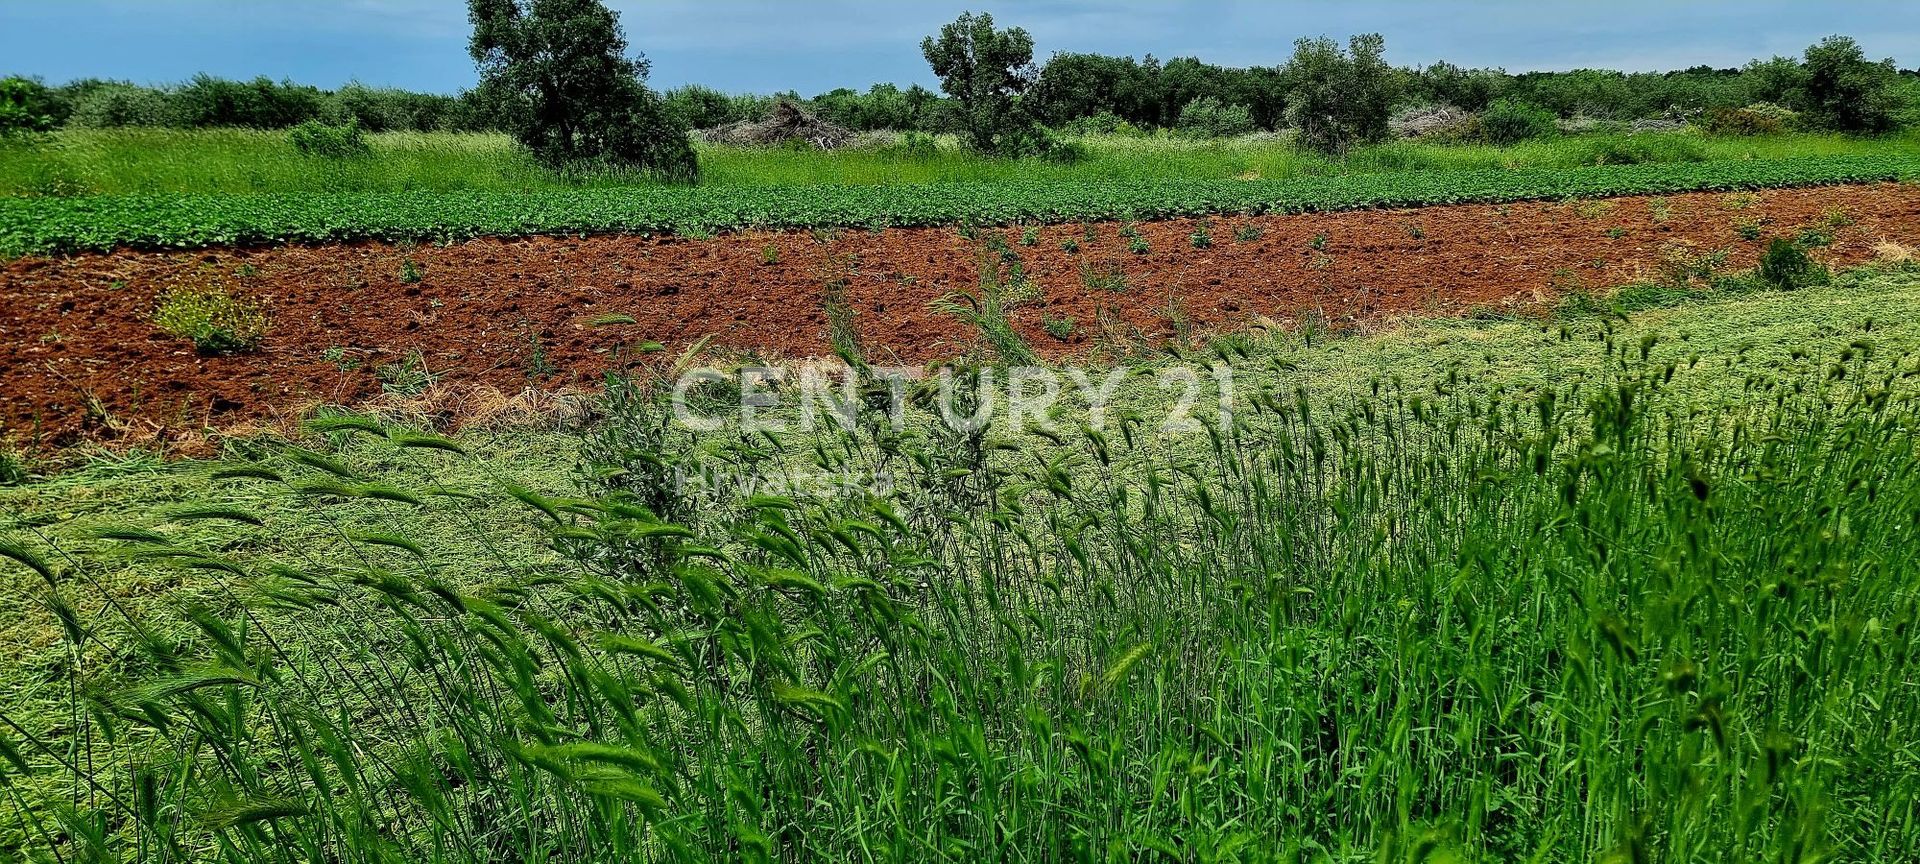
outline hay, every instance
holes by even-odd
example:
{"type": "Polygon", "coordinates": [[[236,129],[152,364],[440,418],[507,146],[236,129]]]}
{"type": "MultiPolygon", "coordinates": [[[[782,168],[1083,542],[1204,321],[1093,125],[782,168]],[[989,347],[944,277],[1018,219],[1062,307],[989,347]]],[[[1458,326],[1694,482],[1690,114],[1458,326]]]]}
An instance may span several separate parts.
{"type": "Polygon", "coordinates": [[[700,139],[708,143],[742,147],[761,147],[776,146],[798,141],[823,150],[832,150],[845,147],[855,139],[855,132],[820,118],[791,101],[782,99],[774,104],[767,117],[757,121],[738,121],[698,132],[700,139]]]}

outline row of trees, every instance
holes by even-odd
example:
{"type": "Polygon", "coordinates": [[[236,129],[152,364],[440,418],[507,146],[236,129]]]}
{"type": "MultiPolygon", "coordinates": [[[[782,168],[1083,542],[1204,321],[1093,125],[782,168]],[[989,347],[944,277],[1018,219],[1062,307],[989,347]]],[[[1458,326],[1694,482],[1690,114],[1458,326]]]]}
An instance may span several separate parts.
{"type": "Polygon", "coordinates": [[[1671,73],[1625,73],[1603,70],[1518,74],[1437,63],[1417,70],[1388,65],[1380,35],[1357,36],[1342,45],[1326,38],[1298,40],[1285,64],[1233,69],[1183,57],[1167,61],[1064,52],[1036,65],[1032,37],[1019,27],[998,28],[989,14],[963,14],[920,46],[941,90],[878,84],[863,92],[843,88],[802,100],[798,94],[732,95],[693,85],[657,95],[644,85],[649,64],[629,56],[617,16],[598,0],[468,0],[474,35],[469,48],[482,76],[477,86],[457,97],[350,85],[334,91],[272,80],[230,81],[203,75],[179,86],[158,88],[89,79],[51,88],[21,77],[0,81],[0,131],[75,126],[286,127],[314,120],[369,130],[505,130],[553,165],[598,161],[691,176],[694,159],[684,131],[760,118],[776,99],[803,102],[828,119],[852,128],[961,133],[974,148],[1009,155],[1044,155],[1059,150],[1048,129],[1179,128],[1207,136],[1289,127],[1304,145],[1332,152],[1386,137],[1395,106],[1440,105],[1538,124],[1540,118],[1583,116],[1620,120],[1733,109],[1759,102],[1797,112],[1815,127],[1852,132],[1886,131],[1920,103],[1920,71],[1901,73],[1890,60],[1871,62],[1852,39],[1835,36],[1809,47],[1802,58],[1759,59],[1740,69],[1695,68],[1671,73]]]}

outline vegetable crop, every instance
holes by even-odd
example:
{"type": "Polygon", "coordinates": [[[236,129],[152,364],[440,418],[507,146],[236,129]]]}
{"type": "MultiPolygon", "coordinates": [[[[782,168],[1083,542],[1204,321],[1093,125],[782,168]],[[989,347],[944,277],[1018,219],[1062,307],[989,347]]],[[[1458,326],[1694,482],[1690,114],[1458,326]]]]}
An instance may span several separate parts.
{"type": "Polygon", "coordinates": [[[1365,175],[1261,181],[1217,180],[1106,181],[1065,185],[1041,181],[877,186],[817,186],[786,188],[663,187],[527,192],[458,192],[148,196],[0,199],[0,257],[106,250],[121,246],[162,249],[297,242],[394,241],[449,241],[481,236],[606,233],[683,233],[701,235],[726,230],[1038,223],[1112,219],[1153,219],[1224,213],[1260,214],[1871,182],[1920,178],[1920,156],[1834,156],[1773,160],[1365,175]]]}

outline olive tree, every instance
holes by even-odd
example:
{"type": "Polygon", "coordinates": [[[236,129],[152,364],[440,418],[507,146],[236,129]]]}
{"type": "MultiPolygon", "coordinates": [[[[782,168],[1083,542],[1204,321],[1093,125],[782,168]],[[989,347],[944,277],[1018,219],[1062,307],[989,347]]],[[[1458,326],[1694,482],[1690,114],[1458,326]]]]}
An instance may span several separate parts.
{"type": "Polygon", "coordinates": [[[627,57],[627,43],[616,14],[598,0],[469,0],[469,12],[474,31],[469,48],[482,76],[478,90],[488,93],[503,114],[499,122],[540,161],[555,168],[589,165],[642,170],[681,180],[697,176],[697,162],[685,127],[643,83],[650,67],[644,59],[627,57]]]}

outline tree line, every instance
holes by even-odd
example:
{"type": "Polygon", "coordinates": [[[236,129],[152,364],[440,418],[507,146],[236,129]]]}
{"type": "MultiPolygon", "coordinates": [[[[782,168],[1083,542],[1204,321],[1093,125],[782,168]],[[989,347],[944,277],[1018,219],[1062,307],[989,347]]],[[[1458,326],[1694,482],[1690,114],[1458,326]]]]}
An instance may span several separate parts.
{"type": "Polygon", "coordinates": [[[561,164],[596,160],[691,169],[691,150],[680,143],[685,130],[761,118],[777,100],[794,101],[847,128],[959,134],[976,149],[1007,155],[1047,155],[1059,151],[1058,133],[1174,129],[1201,136],[1293,128],[1301,144],[1330,152],[1387,137],[1390,116],[1420,106],[1442,106],[1476,117],[1475,133],[1496,141],[1566,117],[1621,121],[1726,114],[1737,129],[1791,113],[1807,128],[1878,133],[1915,122],[1920,106],[1920,70],[1897,70],[1892,60],[1871,61],[1850,37],[1828,37],[1798,56],[1755,60],[1740,68],[1695,67],[1661,74],[1589,69],[1511,74],[1498,68],[1465,68],[1444,61],[1414,69],[1388,64],[1379,35],[1298,40],[1285,60],[1269,66],[1227,67],[1184,56],[1165,60],[1062,51],[1036,64],[1032,37],[1020,27],[998,27],[990,14],[964,14],[924,40],[921,47],[941,89],[885,83],[818,93],[730,94],[693,84],[656,93],[645,86],[648,63],[630,56],[618,16],[597,0],[470,0],[471,51],[481,75],[475,87],[453,96],[350,84],[335,90],[264,78],[236,82],[203,74],[179,85],[154,87],[91,78],[51,87],[21,76],[0,81],[0,130],[127,126],[284,128],[317,121],[367,130],[509,131],[544,159],[561,164]]]}

